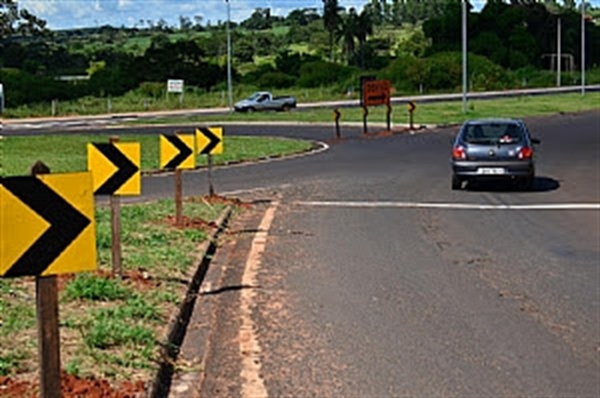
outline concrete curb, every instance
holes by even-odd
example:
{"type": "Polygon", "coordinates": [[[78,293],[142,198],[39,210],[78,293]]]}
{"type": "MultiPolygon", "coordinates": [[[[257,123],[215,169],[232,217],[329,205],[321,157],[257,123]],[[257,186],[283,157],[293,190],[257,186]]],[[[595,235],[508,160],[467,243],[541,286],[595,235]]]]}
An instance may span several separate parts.
{"type": "Polygon", "coordinates": [[[186,333],[189,322],[203,281],[208,271],[210,263],[217,247],[216,243],[218,238],[225,229],[233,211],[233,206],[228,206],[215,222],[217,226],[211,233],[208,238],[199,245],[197,251],[197,256],[194,262],[197,266],[191,268],[186,276],[188,284],[185,294],[182,298],[178,307],[169,322],[167,333],[163,340],[161,351],[161,359],[159,367],[151,381],[146,397],[155,398],[166,397],[171,387],[174,364],[180,352],[180,348],[186,333]]]}

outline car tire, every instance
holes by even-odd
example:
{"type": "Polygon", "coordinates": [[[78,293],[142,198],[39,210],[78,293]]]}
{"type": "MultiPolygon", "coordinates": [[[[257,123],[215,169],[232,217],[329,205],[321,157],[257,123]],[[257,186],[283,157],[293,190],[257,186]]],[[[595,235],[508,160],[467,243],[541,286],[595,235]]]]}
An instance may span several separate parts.
{"type": "Polygon", "coordinates": [[[255,109],[251,107],[249,108],[247,108],[246,111],[248,113],[254,113],[255,111],[255,109]]]}
{"type": "Polygon", "coordinates": [[[451,186],[452,190],[461,190],[462,188],[462,182],[457,176],[453,175],[452,178],[451,182],[451,186]]]}

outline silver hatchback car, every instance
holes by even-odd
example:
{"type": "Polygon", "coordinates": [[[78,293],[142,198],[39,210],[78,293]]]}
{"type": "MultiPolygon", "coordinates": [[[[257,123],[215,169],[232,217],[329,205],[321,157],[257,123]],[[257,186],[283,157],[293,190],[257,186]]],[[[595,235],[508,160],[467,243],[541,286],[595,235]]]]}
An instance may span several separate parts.
{"type": "Polygon", "coordinates": [[[532,188],[535,176],[535,165],[533,144],[539,144],[540,140],[532,138],[526,125],[522,120],[514,119],[482,119],[466,121],[457,134],[453,144],[451,160],[452,172],[451,186],[453,190],[463,189],[464,184],[472,181],[485,180],[491,181],[506,180],[517,182],[522,189],[528,190],[532,188]]]}

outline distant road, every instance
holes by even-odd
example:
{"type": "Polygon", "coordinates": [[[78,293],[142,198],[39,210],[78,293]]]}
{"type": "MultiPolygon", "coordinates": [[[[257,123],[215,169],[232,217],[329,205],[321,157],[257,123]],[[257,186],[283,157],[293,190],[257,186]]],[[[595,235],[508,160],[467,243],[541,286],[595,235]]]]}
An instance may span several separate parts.
{"type": "MultiPolygon", "coordinates": [[[[22,119],[8,119],[3,121],[3,134],[13,131],[36,130],[70,129],[119,124],[125,121],[146,120],[176,116],[185,117],[201,115],[223,115],[229,113],[229,108],[219,108],[187,109],[171,111],[149,112],[133,112],[122,114],[107,114],[86,116],[34,118],[22,119]]],[[[467,99],[492,99],[496,98],[532,95],[575,93],[581,91],[581,86],[571,86],[566,87],[480,92],[468,93],[467,99]]],[[[394,97],[390,100],[394,104],[400,104],[414,101],[419,103],[457,101],[462,99],[462,92],[452,94],[442,94],[394,97]]],[[[329,101],[306,103],[301,103],[296,106],[300,110],[320,108],[353,107],[360,106],[360,100],[344,100],[340,101],[329,101]]],[[[590,85],[585,87],[586,92],[593,92],[600,91],[600,85],[590,85]]]]}

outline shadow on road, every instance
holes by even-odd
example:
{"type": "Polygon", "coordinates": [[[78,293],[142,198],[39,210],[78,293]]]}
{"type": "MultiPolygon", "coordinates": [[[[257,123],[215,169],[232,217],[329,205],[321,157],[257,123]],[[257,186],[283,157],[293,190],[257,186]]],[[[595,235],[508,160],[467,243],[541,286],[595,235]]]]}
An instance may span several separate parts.
{"type": "Polygon", "coordinates": [[[481,181],[468,183],[465,190],[476,192],[521,192],[525,193],[538,192],[548,192],[557,190],[560,186],[559,181],[549,177],[536,177],[532,189],[524,189],[514,182],[510,181],[481,181]]]}

